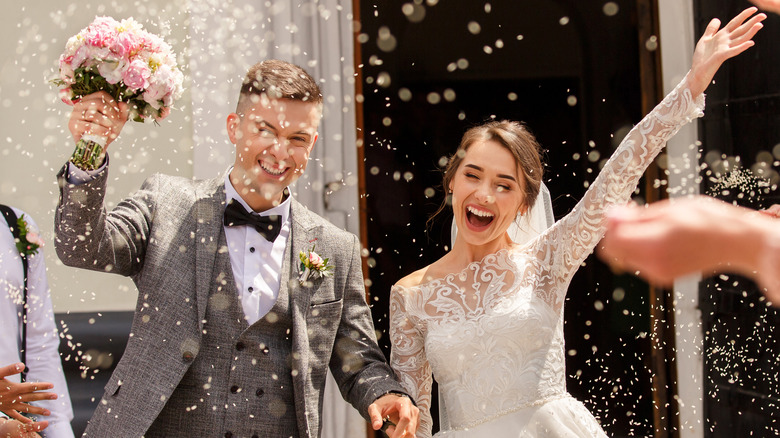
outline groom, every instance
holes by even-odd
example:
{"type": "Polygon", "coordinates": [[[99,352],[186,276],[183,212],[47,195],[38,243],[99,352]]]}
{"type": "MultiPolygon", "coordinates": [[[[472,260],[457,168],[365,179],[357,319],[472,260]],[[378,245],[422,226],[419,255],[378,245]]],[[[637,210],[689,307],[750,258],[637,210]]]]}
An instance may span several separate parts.
{"type": "MultiPolygon", "coordinates": [[[[235,163],[223,177],[204,181],[154,174],[139,190],[108,213],[103,205],[108,171],[108,157],[97,171],[87,172],[68,162],[58,174],[61,190],[55,223],[57,254],[66,265],[131,276],[139,292],[131,334],[125,351],[85,432],[86,437],[222,436],[227,437],[313,437],[320,436],[323,393],[328,366],[345,398],[378,430],[386,418],[398,425],[392,436],[412,436],[416,429],[418,411],[396,380],[376,342],[370,311],[365,301],[358,239],[314,214],[294,200],[287,188],[302,174],[315,143],[322,109],[322,95],[315,81],[301,67],[273,59],[252,66],[243,84],[235,112],[227,117],[227,134],[236,147],[235,163]],[[313,260],[304,278],[299,252],[313,260]],[[325,267],[313,253],[328,259],[325,267]]],[[[86,96],[74,106],[68,125],[75,141],[87,133],[108,137],[108,144],[118,136],[127,118],[128,106],[101,92],[86,96]]]]}

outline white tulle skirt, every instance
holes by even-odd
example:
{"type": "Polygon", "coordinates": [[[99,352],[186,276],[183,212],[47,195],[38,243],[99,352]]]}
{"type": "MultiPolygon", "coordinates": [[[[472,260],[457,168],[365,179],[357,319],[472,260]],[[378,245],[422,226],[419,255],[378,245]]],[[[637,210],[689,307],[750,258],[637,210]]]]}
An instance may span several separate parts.
{"type": "Polygon", "coordinates": [[[593,415],[577,400],[570,396],[548,402],[540,406],[534,406],[521,409],[472,427],[461,429],[442,430],[433,436],[437,438],[514,438],[541,437],[554,438],[607,437],[593,415]]]}

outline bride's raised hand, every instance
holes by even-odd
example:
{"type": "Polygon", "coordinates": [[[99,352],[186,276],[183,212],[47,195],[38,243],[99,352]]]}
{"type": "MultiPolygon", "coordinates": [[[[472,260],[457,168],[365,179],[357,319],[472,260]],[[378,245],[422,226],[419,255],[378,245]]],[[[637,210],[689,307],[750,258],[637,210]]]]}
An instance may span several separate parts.
{"type": "Polygon", "coordinates": [[[746,9],[734,18],[724,27],[720,29],[721,22],[716,18],[709,23],[703,35],[698,41],[694,52],[689,81],[689,88],[694,98],[703,92],[711,82],[715,74],[723,62],[743,52],[754,45],[752,38],[763,26],[762,21],[768,17],[764,13],[755,14],[759,10],[753,6],[746,9]]]}

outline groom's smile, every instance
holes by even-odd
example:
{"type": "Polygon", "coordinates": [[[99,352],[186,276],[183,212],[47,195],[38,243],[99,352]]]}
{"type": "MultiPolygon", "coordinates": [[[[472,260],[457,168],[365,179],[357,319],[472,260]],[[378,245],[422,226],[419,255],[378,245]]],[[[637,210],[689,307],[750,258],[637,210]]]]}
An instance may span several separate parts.
{"type": "Polygon", "coordinates": [[[269,176],[279,178],[283,177],[286,172],[291,168],[286,166],[284,162],[274,164],[270,163],[266,160],[258,160],[258,162],[261,169],[266,172],[269,176]]]}

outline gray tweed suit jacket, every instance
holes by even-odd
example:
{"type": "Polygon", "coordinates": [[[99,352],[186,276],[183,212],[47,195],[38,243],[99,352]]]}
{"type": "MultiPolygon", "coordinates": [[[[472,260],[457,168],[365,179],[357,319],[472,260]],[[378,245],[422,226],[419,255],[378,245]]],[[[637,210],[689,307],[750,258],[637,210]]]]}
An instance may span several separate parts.
{"type": "MultiPolygon", "coordinates": [[[[217,245],[223,231],[222,219],[225,207],[224,177],[201,181],[156,174],[146,180],[138,192],[122,201],[109,213],[103,205],[108,169],[104,170],[94,181],[75,186],[65,182],[65,166],[58,175],[61,191],[55,222],[55,245],[58,256],[66,265],[129,276],[134,280],[139,292],[131,334],[123,356],[105,389],[105,393],[90,422],[85,437],[138,437],[143,435],[158,415],[199,351],[204,316],[212,285],[220,281],[214,267],[219,257],[229,257],[226,248],[217,245]]],[[[293,200],[291,208],[291,235],[283,264],[281,285],[291,296],[293,324],[293,387],[296,419],[301,437],[318,437],[321,429],[320,418],[326,374],[329,366],[344,397],[365,417],[370,403],[387,392],[403,392],[377,344],[371,314],[365,301],[358,239],[353,235],[339,229],[293,200]],[[334,265],[334,276],[303,287],[299,283],[298,251],[308,251],[316,242],[316,251],[334,265]]],[[[212,435],[207,431],[191,431],[192,436],[212,435]]],[[[262,417],[246,421],[269,421],[262,417]]]]}

